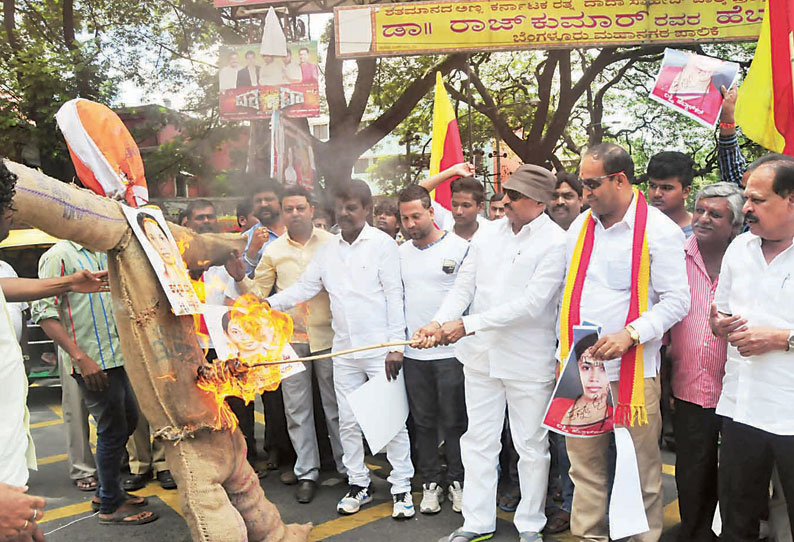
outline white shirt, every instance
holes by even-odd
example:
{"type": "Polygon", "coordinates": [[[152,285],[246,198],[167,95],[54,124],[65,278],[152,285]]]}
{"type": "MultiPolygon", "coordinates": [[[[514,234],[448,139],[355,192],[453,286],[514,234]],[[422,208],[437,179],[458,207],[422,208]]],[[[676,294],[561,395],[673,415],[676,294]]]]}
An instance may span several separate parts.
{"type": "MultiPolygon", "coordinates": [[[[204,273],[202,279],[204,286],[204,304],[209,305],[223,306],[225,301],[225,292],[236,284],[234,278],[229,275],[224,266],[210,266],[204,273]]],[[[203,348],[213,348],[211,337],[202,333],[198,335],[199,344],[203,348]]]]}
{"type": "MultiPolygon", "coordinates": [[[[441,230],[448,231],[454,233],[454,228],[455,224],[454,217],[451,211],[447,209],[435,200],[431,199],[431,203],[434,210],[434,221],[437,227],[441,230]]],[[[490,228],[492,222],[480,214],[478,214],[476,218],[479,226],[472,237],[466,241],[471,241],[484,231],[490,228]]]]}
{"type": "MultiPolygon", "coordinates": [[[[469,243],[451,232],[445,232],[442,238],[423,248],[418,248],[412,240],[404,243],[399,247],[402,279],[405,293],[405,315],[409,338],[419,329],[431,321],[434,315],[447,293],[453,286],[458,272],[469,248],[469,243]]],[[[415,349],[407,346],[405,350],[406,357],[418,360],[434,360],[454,358],[454,344],[430,349],[415,349]]]]}
{"type": "MultiPolygon", "coordinates": [[[[21,341],[23,321],[23,312],[30,306],[24,302],[7,303],[6,304],[12,323],[17,342],[21,341]]],[[[0,260],[0,277],[5,278],[18,278],[18,275],[10,264],[4,261],[0,260]]]]}
{"type": "Polygon", "coordinates": [[[489,373],[491,377],[546,382],[554,379],[555,365],[554,357],[556,338],[554,330],[565,265],[565,232],[544,213],[514,234],[508,220],[498,222],[483,235],[474,239],[453,287],[433,319],[439,323],[459,319],[470,304],[470,314],[463,317],[465,332],[475,334],[458,341],[455,352],[460,362],[489,373]]]}
{"type": "Polygon", "coordinates": [[[0,396],[0,410],[3,414],[0,420],[0,482],[12,485],[21,486],[25,485],[28,479],[28,462],[27,455],[29,448],[27,432],[27,413],[26,409],[27,389],[27,382],[21,349],[14,335],[5,297],[0,290],[0,380],[3,384],[3,392],[0,396]]]}
{"type": "Polygon", "coordinates": [[[226,90],[237,88],[237,78],[239,69],[231,66],[225,66],[219,70],[219,90],[222,92],[226,90]]]}
{"type": "MultiPolygon", "coordinates": [[[[266,299],[274,310],[284,310],[311,298],[324,288],[329,294],[334,336],[333,347],[335,351],[385,342],[404,341],[406,337],[399,252],[396,242],[384,232],[366,224],[358,236],[351,245],[338,234],[319,248],[299,280],[290,287],[266,299]]],[[[366,351],[335,359],[361,359],[385,356],[388,349],[366,351]]],[[[403,347],[389,347],[388,351],[404,351],[403,347]]]]}
{"type": "MultiPolygon", "coordinates": [[[[794,329],[794,313],[791,308],[794,297],[794,247],[789,247],[767,264],[761,249],[761,238],[748,232],[734,238],[724,255],[714,302],[721,313],[739,315],[747,320],[747,326],[766,326],[781,329],[794,329]]],[[[776,351],[747,358],[740,355],[737,349],[729,344],[722,392],[715,412],[733,420],[778,435],[794,435],[794,352],[776,351]]]]}
{"type": "MultiPolygon", "coordinates": [[[[663,334],[689,312],[690,298],[684,251],[685,237],[680,227],[655,207],[649,206],[646,227],[650,260],[650,274],[648,310],[630,324],[638,333],[643,347],[644,378],[654,378],[660,367],[660,351],[663,334]]],[[[594,244],[581,298],[580,320],[602,325],[602,336],[620,331],[625,327],[631,293],[631,272],[632,250],[636,205],[633,199],[622,220],[605,230],[595,213],[594,244]]],[[[590,213],[582,213],[572,224],[567,232],[566,268],[570,267],[571,258],[584,221],[590,213]]],[[[620,358],[605,362],[610,381],[619,380],[620,358]]]]}

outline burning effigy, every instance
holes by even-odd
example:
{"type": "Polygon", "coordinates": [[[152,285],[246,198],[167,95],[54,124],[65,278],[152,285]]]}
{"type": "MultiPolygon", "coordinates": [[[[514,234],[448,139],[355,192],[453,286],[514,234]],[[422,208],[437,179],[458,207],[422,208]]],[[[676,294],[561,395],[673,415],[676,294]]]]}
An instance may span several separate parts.
{"type": "MultiPolygon", "coordinates": [[[[198,341],[193,317],[175,315],[153,269],[122,211],[120,203],[48,177],[40,172],[12,162],[6,162],[9,169],[18,176],[14,205],[17,221],[36,227],[59,238],[72,240],[92,250],[107,252],[112,297],[127,374],[137,397],[140,408],[158,438],[165,441],[166,458],[178,486],[184,515],[194,541],[209,542],[230,541],[307,542],[311,525],[285,525],[276,507],[266,499],[256,474],[246,459],[246,445],[235,419],[224,411],[223,398],[227,392],[239,393],[242,388],[226,389],[220,379],[221,375],[235,376],[225,382],[247,382],[252,386],[273,385],[278,378],[272,374],[276,367],[249,367],[263,362],[257,358],[243,358],[219,364],[216,375],[208,374],[204,381],[215,384],[197,385],[198,370],[207,371],[207,362],[198,341]]],[[[190,269],[208,264],[221,265],[234,249],[242,249],[240,237],[220,234],[196,234],[174,224],[167,225],[179,245],[186,247],[182,257],[190,269]]],[[[243,330],[253,328],[252,320],[265,308],[240,306],[236,320],[243,330]]],[[[289,341],[292,325],[282,322],[284,335],[276,341],[289,341]]],[[[275,349],[271,349],[264,359],[282,355],[275,349]]]]}

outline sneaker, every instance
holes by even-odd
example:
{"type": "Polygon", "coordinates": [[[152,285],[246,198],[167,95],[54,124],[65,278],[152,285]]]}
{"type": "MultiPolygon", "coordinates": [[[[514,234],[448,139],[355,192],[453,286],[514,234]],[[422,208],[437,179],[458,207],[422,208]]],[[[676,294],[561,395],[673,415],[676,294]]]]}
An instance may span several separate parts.
{"type": "Polygon", "coordinates": [[[355,514],[359,511],[360,507],[373,501],[372,495],[373,491],[369,487],[363,487],[350,484],[348,493],[338,502],[337,509],[338,513],[345,515],[355,514]]]}
{"type": "Polygon", "coordinates": [[[477,533],[461,530],[463,529],[458,529],[449,535],[441,538],[438,542],[480,542],[491,539],[494,535],[494,533],[477,533]]]}
{"type": "Polygon", "coordinates": [[[435,483],[423,484],[423,496],[420,505],[420,512],[423,514],[435,514],[441,511],[440,503],[444,501],[444,490],[435,483]]]}
{"type": "Polygon", "coordinates": [[[463,493],[463,489],[460,482],[456,481],[450,485],[448,489],[449,499],[452,503],[452,509],[454,512],[461,513],[462,509],[463,493]]]}
{"type": "Polygon", "coordinates": [[[541,534],[536,532],[521,532],[519,535],[519,542],[543,542],[543,538],[541,534]]]}
{"type": "Polygon", "coordinates": [[[406,492],[393,495],[393,501],[394,501],[392,517],[395,519],[407,519],[413,517],[415,514],[415,509],[413,505],[412,496],[410,492],[406,492]]]}

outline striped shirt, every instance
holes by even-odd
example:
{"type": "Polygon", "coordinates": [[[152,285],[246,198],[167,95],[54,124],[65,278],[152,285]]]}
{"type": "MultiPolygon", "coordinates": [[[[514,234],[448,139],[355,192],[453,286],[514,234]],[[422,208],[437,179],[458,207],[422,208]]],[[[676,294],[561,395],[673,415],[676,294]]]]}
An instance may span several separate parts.
{"type": "MultiPolygon", "coordinates": [[[[47,298],[34,302],[32,309],[33,320],[37,323],[44,319],[54,318],[60,321],[68,334],[82,350],[104,370],[122,366],[124,362],[122,357],[113,309],[113,302],[110,293],[83,294],[71,292],[60,296],[47,298]]],[[[64,276],[86,269],[98,271],[107,269],[107,254],[87,250],[77,243],[69,241],[60,241],[43,254],[39,262],[39,278],[48,278],[64,276]]],[[[71,358],[60,348],[59,355],[65,368],[71,372],[80,372],[72,363],[71,358]]]]}
{"type": "Polygon", "coordinates": [[[712,282],[708,275],[696,238],[692,236],[687,241],[685,249],[686,267],[690,289],[691,301],[691,309],[683,320],[671,328],[672,386],[673,394],[676,398],[707,408],[715,408],[720,397],[727,356],[727,341],[712,334],[709,323],[710,309],[718,283],[719,277],[712,282]]]}
{"type": "Polygon", "coordinates": [[[725,182],[730,182],[735,184],[741,186],[742,177],[746,168],[746,161],[739,146],[737,133],[726,136],[721,135],[718,137],[717,156],[718,165],[721,175],[721,180],[725,182]]]}

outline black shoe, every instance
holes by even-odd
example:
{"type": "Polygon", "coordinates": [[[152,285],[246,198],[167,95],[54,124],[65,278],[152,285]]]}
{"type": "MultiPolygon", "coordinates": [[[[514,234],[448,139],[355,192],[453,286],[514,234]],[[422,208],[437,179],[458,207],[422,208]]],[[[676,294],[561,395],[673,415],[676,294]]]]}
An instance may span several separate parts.
{"type": "Polygon", "coordinates": [[[298,483],[295,494],[296,500],[300,503],[306,504],[312,502],[316,488],[316,484],[313,480],[307,479],[298,480],[298,483]]]}
{"type": "Polygon", "coordinates": [[[174,479],[169,470],[168,470],[158,472],[156,476],[158,481],[163,489],[169,490],[176,489],[177,485],[174,479]]]}
{"type": "Polygon", "coordinates": [[[152,477],[152,471],[148,471],[141,474],[133,474],[127,478],[122,482],[122,488],[126,491],[136,491],[142,489],[146,484],[152,477]]]}

